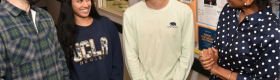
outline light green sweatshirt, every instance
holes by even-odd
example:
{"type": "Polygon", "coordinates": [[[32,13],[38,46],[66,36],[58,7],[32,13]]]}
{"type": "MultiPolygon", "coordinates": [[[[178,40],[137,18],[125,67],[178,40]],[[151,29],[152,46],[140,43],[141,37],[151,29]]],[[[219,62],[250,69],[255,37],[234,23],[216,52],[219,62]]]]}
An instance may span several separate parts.
{"type": "Polygon", "coordinates": [[[130,7],[125,11],[123,20],[124,20],[123,27],[124,25],[123,32],[123,37],[125,49],[126,57],[126,63],[130,76],[134,80],[186,80],[190,71],[191,67],[193,63],[194,56],[194,39],[195,41],[194,32],[194,28],[193,15],[192,11],[189,6],[180,2],[174,0],[170,0],[167,6],[159,10],[150,9],[143,0],[130,7]]]}

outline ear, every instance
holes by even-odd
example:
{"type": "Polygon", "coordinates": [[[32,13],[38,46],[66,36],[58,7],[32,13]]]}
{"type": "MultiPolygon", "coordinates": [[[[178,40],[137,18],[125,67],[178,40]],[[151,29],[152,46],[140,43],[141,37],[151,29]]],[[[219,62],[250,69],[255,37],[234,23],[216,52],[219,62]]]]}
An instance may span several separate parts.
{"type": "Polygon", "coordinates": [[[254,0],[244,0],[244,1],[247,5],[248,6],[252,4],[253,4],[254,0]]]}

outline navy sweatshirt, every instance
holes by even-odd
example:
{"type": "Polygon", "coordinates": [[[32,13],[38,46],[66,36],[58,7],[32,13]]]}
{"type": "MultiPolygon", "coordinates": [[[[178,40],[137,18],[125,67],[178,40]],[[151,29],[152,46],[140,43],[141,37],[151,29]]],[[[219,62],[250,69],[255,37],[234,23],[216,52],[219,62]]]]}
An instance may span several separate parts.
{"type": "Polygon", "coordinates": [[[102,18],[93,20],[92,24],[86,27],[77,25],[79,29],[79,32],[76,41],[75,45],[76,49],[74,50],[73,63],[74,69],[73,67],[72,75],[74,80],[123,80],[123,60],[121,47],[118,32],[116,28],[112,22],[107,18],[106,17],[102,17],[102,18]]]}

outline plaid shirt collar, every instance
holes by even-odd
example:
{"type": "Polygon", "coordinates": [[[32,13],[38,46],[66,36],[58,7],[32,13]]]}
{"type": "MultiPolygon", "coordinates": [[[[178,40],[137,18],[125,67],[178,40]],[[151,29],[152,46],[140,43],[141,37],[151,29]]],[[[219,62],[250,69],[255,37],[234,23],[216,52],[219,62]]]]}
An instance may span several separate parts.
{"type": "MultiPolygon", "coordinates": [[[[11,15],[15,16],[19,16],[19,14],[23,12],[23,13],[27,13],[25,11],[15,6],[6,0],[2,0],[0,4],[0,6],[7,10],[11,15]]],[[[35,5],[31,5],[30,9],[34,10],[36,12],[40,12],[40,11],[35,5]]]]}

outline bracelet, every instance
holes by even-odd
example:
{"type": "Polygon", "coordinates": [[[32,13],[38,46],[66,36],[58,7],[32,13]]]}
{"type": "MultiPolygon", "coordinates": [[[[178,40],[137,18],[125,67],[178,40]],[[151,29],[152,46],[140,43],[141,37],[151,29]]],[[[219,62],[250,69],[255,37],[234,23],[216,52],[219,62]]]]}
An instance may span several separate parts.
{"type": "Polygon", "coordinates": [[[230,80],[231,75],[233,72],[232,70],[228,77],[228,80],[230,80]]]}

